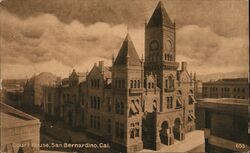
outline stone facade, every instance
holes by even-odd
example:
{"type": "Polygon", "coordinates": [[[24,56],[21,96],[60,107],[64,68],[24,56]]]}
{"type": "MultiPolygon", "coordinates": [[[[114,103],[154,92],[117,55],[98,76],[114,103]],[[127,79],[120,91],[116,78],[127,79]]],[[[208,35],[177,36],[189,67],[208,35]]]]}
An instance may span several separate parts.
{"type": "Polygon", "coordinates": [[[37,119],[31,116],[13,108],[1,102],[0,105],[1,113],[0,124],[1,128],[0,130],[1,140],[0,138],[1,149],[0,151],[3,152],[13,153],[22,152],[39,153],[40,143],[40,121],[37,119]]]}
{"type": "Polygon", "coordinates": [[[249,83],[247,78],[236,78],[234,79],[222,79],[217,81],[213,81],[207,82],[202,84],[202,97],[205,98],[230,98],[245,99],[249,99],[249,83]]]}
{"type": "MultiPolygon", "coordinates": [[[[194,78],[187,72],[187,62],[181,62],[181,68],[178,69],[179,63],[175,61],[176,54],[175,45],[175,24],[170,20],[162,3],[160,1],[150,20],[145,27],[145,59],[140,59],[137,53],[129,34],[126,37],[122,44],[117,57],[112,59],[112,66],[108,67],[101,61],[93,66],[90,72],[88,72],[84,81],[76,81],[76,84],[72,85],[73,76],[77,76],[74,70],[65,85],[61,84],[58,88],[60,90],[63,109],[62,117],[74,127],[83,127],[89,135],[104,139],[111,143],[112,147],[121,151],[130,152],[141,150],[147,148],[155,150],[159,150],[163,145],[171,145],[175,143],[175,139],[180,140],[186,139],[184,134],[195,129],[194,105],[195,101],[194,96],[194,78]],[[72,102],[69,98],[73,97],[72,102]],[[65,96],[67,100],[63,100],[65,96]]],[[[43,93],[49,94],[48,91],[43,93]]]]}

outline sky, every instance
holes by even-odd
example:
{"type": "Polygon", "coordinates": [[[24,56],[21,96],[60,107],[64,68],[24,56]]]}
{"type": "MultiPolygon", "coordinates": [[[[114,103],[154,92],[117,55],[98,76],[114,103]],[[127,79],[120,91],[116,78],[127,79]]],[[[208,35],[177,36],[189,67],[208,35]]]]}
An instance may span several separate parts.
{"type": "MultiPolygon", "coordinates": [[[[112,54],[117,55],[123,40],[129,31],[140,58],[144,52],[144,33],[145,21],[149,20],[159,0],[59,0],[2,0],[0,3],[0,27],[1,75],[2,79],[13,78],[26,78],[41,72],[52,72],[58,76],[65,77],[74,69],[80,72],[85,72],[90,70],[94,64],[101,60],[104,61],[107,66],[111,65],[111,60],[112,54]]],[[[248,35],[249,31],[248,24],[248,0],[162,0],[169,16],[172,20],[176,22],[176,51],[177,61],[188,61],[188,70],[202,75],[220,72],[248,72],[249,42],[248,35]]]]}

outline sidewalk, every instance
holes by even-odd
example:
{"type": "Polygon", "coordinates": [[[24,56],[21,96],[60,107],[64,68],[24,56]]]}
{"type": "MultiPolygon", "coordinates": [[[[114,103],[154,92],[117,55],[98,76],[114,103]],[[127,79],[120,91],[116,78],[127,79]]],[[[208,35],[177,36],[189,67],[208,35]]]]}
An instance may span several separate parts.
{"type": "Polygon", "coordinates": [[[202,149],[204,148],[199,146],[202,146],[204,143],[204,132],[199,130],[195,130],[195,131],[190,132],[185,135],[185,140],[181,141],[179,141],[175,140],[175,143],[173,145],[169,146],[165,146],[158,151],[148,150],[150,149],[145,149],[141,151],[137,152],[144,153],[150,153],[154,152],[154,153],[171,152],[187,152],[192,150],[195,149],[196,152],[204,152],[206,151],[202,149]],[[194,148],[200,148],[198,150],[194,148]]]}

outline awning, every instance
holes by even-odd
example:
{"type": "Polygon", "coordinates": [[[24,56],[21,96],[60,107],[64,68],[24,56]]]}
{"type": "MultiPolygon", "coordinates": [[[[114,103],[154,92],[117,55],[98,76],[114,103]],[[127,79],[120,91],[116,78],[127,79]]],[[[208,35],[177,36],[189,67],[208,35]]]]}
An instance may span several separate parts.
{"type": "Polygon", "coordinates": [[[191,102],[195,102],[195,100],[193,96],[189,95],[191,102]]]}
{"type": "Polygon", "coordinates": [[[157,105],[154,101],[153,103],[153,108],[156,109],[157,109],[157,105]]]}
{"type": "Polygon", "coordinates": [[[196,118],[193,114],[189,114],[188,119],[191,121],[196,119],[196,118]]]}
{"type": "Polygon", "coordinates": [[[135,107],[137,110],[137,111],[141,110],[139,109],[140,107],[138,102],[135,102],[133,103],[135,107]]]}
{"type": "Polygon", "coordinates": [[[133,102],[130,107],[130,112],[131,110],[133,114],[134,112],[134,114],[139,112],[138,111],[136,108],[135,104],[133,102]]]}
{"type": "Polygon", "coordinates": [[[177,97],[177,102],[179,105],[183,105],[183,103],[180,97],[177,97]]]}

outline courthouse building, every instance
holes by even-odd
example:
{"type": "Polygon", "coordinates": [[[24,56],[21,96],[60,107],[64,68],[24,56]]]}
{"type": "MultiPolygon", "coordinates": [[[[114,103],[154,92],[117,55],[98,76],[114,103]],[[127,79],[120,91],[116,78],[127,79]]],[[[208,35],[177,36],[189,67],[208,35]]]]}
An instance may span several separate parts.
{"type": "MultiPolygon", "coordinates": [[[[159,150],[162,146],[175,144],[176,139],[180,141],[184,139],[186,133],[195,129],[194,102],[194,79],[188,72],[186,62],[182,62],[180,66],[176,59],[176,25],[169,17],[164,7],[162,2],[159,2],[150,19],[145,25],[145,59],[140,59],[132,41],[128,33],[123,42],[116,58],[112,57],[112,66],[108,67],[101,61],[93,66],[90,72],[87,73],[85,79],[79,80],[80,76],[75,71],[66,79],[54,89],[49,87],[45,87],[44,97],[45,107],[50,105],[59,106],[54,108],[61,111],[60,116],[68,123],[74,127],[81,127],[85,129],[89,135],[98,137],[110,142],[111,146],[122,151],[129,152],[141,150],[144,148],[159,150]],[[59,101],[54,100],[56,104],[50,104],[53,96],[58,97],[59,101]],[[56,92],[57,96],[52,94],[56,92]]],[[[46,113],[58,112],[45,108],[46,113]]]]}

